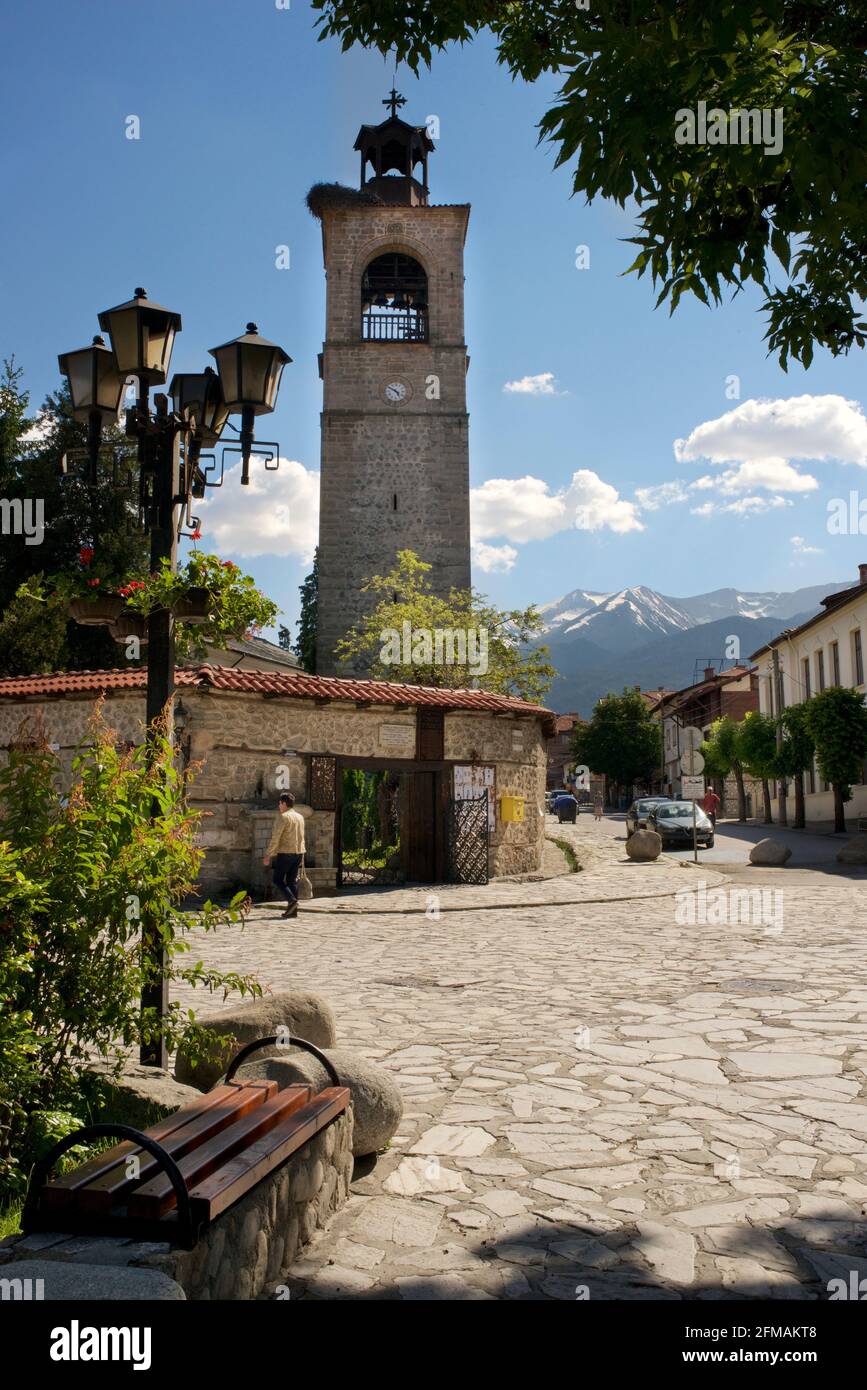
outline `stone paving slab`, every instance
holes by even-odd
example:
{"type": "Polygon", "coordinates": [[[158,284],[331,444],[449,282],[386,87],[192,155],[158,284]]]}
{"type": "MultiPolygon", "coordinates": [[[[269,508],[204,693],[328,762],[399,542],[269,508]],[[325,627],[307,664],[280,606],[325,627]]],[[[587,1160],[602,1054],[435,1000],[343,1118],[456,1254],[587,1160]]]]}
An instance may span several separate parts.
{"type": "Polygon", "coordinates": [[[558,828],[560,838],[571,841],[586,865],[579,872],[519,881],[498,878],[485,885],[439,884],[419,887],[350,889],[345,896],[315,899],[302,904],[302,912],[346,915],[447,912],[471,909],[475,911],[536,905],[540,906],[615,901],[632,898],[667,896],[691,885],[697,874],[710,888],[726,883],[726,875],[702,865],[661,855],[657,861],[641,864],[628,859],[621,844],[610,838],[591,855],[587,853],[586,843],[569,824],[558,828]]]}
{"type": "MultiPolygon", "coordinates": [[[[867,930],[862,885],[819,874],[784,891],[782,924],[682,922],[672,895],[615,901],[616,871],[611,870],[609,901],[563,903],[523,901],[490,912],[461,906],[434,919],[414,912],[316,910],[284,923],[268,908],[255,909],[246,928],[201,935],[195,943],[207,964],[254,971],[273,990],[310,989],[323,993],[336,1012],[339,1040],[392,1071],[405,1097],[405,1117],[391,1146],[369,1171],[357,1169],[350,1202],[292,1272],[292,1297],[338,1299],[811,1299],[828,1297],[829,1269],[860,1269],[867,1258],[867,930]]],[[[644,869],[644,884],[674,882],[698,885],[692,873],[662,865],[644,869]]],[[[201,992],[182,991],[177,998],[204,1011],[201,992]]]]}

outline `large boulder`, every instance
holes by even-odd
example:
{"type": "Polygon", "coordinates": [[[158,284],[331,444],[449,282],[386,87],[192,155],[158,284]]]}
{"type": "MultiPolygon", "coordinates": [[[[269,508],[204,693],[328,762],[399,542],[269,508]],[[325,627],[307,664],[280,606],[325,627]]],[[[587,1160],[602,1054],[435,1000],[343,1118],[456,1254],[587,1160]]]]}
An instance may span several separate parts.
{"type": "Polygon", "coordinates": [[[651,861],[657,859],[662,849],[662,841],[660,835],[655,831],[647,829],[637,829],[626,841],[626,853],[632,860],[642,862],[651,861]]]}
{"type": "Polygon", "coordinates": [[[182,1083],[165,1070],[125,1060],[120,1075],[114,1075],[112,1065],[108,1061],[96,1060],[89,1064],[88,1070],[100,1079],[100,1101],[93,1114],[93,1123],[123,1123],[139,1129],[145,1129],[184,1106],[200,1100],[200,1091],[194,1086],[182,1083]]]}
{"type": "MultiPolygon", "coordinates": [[[[403,1113],[402,1096],[391,1074],[376,1064],[347,1049],[327,1049],[327,1054],[339,1075],[341,1083],[350,1089],[353,1106],[353,1154],[357,1157],[369,1155],[382,1149],[396,1132],[403,1113]]],[[[276,1080],[280,1088],[294,1084],[308,1084],[318,1091],[333,1084],[321,1062],[310,1054],[281,1050],[282,1056],[258,1061],[253,1060],[239,1068],[238,1077],[276,1080]]]]}
{"type": "Polygon", "coordinates": [[[857,865],[867,865],[867,834],[861,833],[854,836],[840,847],[836,855],[837,862],[842,864],[857,865]]]}
{"type": "MultiPolygon", "coordinates": [[[[175,1079],[205,1091],[211,1088],[225,1072],[233,1056],[247,1043],[288,1030],[289,1034],[300,1037],[322,1048],[332,1047],[336,1041],[335,1021],[330,1007],[320,996],[306,992],[286,992],[266,996],[243,1004],[202,1021],[207,1028],[218,1034],[219,1038],[194,1065],[189,1055],[182,1051],[178,1052],[175,1065],[175,1079]]],[[[254,1055],[258,1058],[285,1056],[283,1047],[271,1046],[254,1055]]]]}
{"type": "Polygon", "coordinates": [[[792,852],[790,847],[781,842],[770,837],[766,837],[755,844],[749,854],[750,863],[761,866],[779,867],[784,865],[791,856],[792,852]]]}

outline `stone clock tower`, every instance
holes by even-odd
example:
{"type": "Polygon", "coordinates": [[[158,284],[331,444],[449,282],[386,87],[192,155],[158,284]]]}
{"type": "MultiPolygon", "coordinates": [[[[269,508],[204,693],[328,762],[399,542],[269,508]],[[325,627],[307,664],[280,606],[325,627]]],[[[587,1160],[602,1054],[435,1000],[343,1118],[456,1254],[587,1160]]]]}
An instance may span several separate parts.
{"type": "Polygon", "coordinates": [[[334,645],[362,615],[370,600],[359,591],[366,577],[391,571],[398,551],[409,548],[434,567],[429,577],[438,595],[470,585],[468,417],[466,407],[467,350],[464,338],[463,251],[469,216],[468,204],[430,205],[426,172],[433,145],[425,127],[410,125],[396,114],[405,101],[392,89],[389,117],[377,126],[362,126],[355,145],[361,162],[361,190],[318,184],[307,198],[311,209],[321,219],[327,286],[326,334],[319,365],[325,391],[322,410],[317,666],[319,674],[338,674],[334,645]]]}

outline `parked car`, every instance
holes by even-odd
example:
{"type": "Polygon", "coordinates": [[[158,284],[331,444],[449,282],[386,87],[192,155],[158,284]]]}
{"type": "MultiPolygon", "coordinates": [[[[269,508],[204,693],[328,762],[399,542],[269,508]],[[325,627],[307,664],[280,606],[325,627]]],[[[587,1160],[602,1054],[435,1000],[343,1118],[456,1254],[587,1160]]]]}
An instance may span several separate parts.
{"type": "Polygon", "coordinates": [[[656,796],[637,798],[627,810],[626,817],[627,838],[637,830],[647,828],[648,824],[648,818],[652,810],[659,804],[670,801],[669,797],[656,796]]]}
{"type": "Polygon", "coordinates": [[[697,804],[693,813],[693,801],[668,801],[657,804],[648,815],[648,828],[658,831],[662,839],[663,849],[680,845],[691,846],[693,842],[693,826],[695,821],[696,838],[699,845],[711,849],[714,844],[714,827],[706,813],[697,804]]]}

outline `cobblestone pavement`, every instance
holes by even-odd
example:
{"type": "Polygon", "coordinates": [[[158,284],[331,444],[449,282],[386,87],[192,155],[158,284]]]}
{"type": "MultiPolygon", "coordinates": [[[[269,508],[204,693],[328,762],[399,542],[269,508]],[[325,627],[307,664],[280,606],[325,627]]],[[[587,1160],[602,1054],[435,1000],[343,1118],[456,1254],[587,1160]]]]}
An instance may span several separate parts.
{"type": "MultiPolygon", "coordinates": [[[[405,1117],[390,1149],[356,1176],[350,1201],[293,1271],[292,1297],[398,1299],[534,1299],[827,1298],[830,1279],[867,1276],[867,1084],[867,936],[861,883],[801,871],[788,889],[783,870],[749,882],[767,890],[735,904],[731,894],[745,889],[716,875],[664,865],[616,867],[622,851],[605,827],[560,827],[584,849],[590,877],[670,896],[616,901],[543,902],[545,884],[518,885],[514,904],[490,911],[458,904],[436,917],[417,911],[342,912],[327,902],[284,925],[273,907],[256,908],[246,929],[200,938],[203,958],[220,966],[256,971],[273,990],[316,989],[333,1005],[340,1040],[393,1072],[405,1097],[405,1117]]],[[[584,874],[549,883],[575,887],[584,874]]]]}

